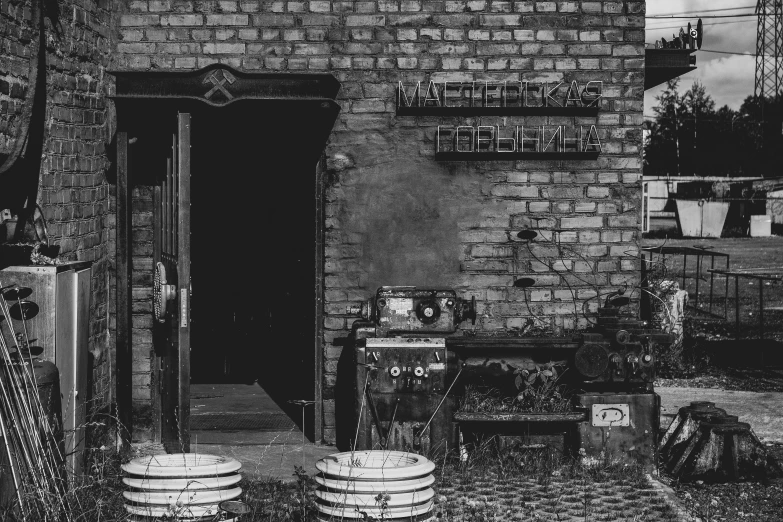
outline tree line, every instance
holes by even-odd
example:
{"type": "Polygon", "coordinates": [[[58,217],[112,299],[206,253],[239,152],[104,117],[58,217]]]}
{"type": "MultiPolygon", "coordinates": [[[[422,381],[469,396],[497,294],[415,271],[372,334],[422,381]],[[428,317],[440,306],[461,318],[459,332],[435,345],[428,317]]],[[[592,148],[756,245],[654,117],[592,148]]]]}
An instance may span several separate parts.
{"type": "Polygon", "coordinates": [[[700,82],[696,81],[689,90],[681,94],[678,90],[679,79],[668,81],[666,90],[658,96],[653,118],[645,122],[644,175],[746,176],[783,176],[783,126],[781,118],[783,111],[782,96],[764,99],[756,96],[748,96],[737,111],[725,106],[716,110],[714,101],[700,82]]]}

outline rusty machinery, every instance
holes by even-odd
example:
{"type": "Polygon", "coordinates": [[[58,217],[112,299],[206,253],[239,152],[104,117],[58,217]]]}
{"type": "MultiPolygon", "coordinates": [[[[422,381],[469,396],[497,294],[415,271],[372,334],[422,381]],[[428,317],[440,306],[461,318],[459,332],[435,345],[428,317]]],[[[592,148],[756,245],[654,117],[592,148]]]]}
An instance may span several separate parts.
{"type": "Polygon", "coordinates": [[[584,379],[581,387],[586,391],[577,395],[577,405],[586,410],[587,420],[578,424],[578,438],[581,451],[589,458],[617,459],[637,462],[649,468],[655,467],[659,424],[660,398],[654,391],[656,346],[672,342],[669,334],[648,328],[646,321],[620,316],[620,309],[630,303],[627,297],[610,295],[599,309],[597,324],[593,331],[581,335],[582,344],[574,356],[574,367],[584,379]]]}
{"type": "Polygon", "coordinates": [[[455,291],[448,289],[427,289],[412,287],[381,287],[373,298],[363,304],[359,311],[365,320],[354,323],[353,334],[355,339],[357,429],[355,446],[360,449],[413,449],[424,454],[453,448],[452,419],[454,399],[446,395],[454,381],[453,359],[449,365],[445,336],[457,334],[458,323],[469,318],[475,323],[475,299],[469,302],[458,298],[455,291]]]}
{"type": "MultiPolygon", "coordinates": [[[[653,391],[655,344],[670,342],[670,335],[648,328],[645,322],[623,316],[619,310],[630,302],[618,292],[607,297],[599,310],[597,325],[589,331],[573,338],[536,338],[472,335],[458,328],[463,321],[476,319],[475,299],[460,299],[454,290],[411,287],[381,287],[374,297],[352,312],[361,313],[364,320],[356,321],[353,330],[356,370],[355,377],[356,447],[360,449],[380,448],[410,450],[425,453],[454,448],[458,442],[453,418],[463,383],[478,382],[509,390],[514,378],[513,371],[527,364],[560,361],[570,369],[569,384],[579,391],[576,401],[577,411],[583,413],[578,423],[571,426],[573,449],[578,446],[588,458],[603,456],[653,464],[658,426],[658,398],[653,391]]],[[[498,432],[508,428],[497,424],[498,432]]]]}

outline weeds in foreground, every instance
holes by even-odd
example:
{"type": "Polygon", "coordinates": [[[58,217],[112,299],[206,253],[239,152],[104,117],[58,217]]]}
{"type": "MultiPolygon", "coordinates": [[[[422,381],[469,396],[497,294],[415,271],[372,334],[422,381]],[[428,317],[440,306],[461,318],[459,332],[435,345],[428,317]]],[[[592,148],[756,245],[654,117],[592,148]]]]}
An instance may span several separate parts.
{"type": "MultiPolygon", "coordinates": [[[[654,494],[642,468],[605,461],[596,466],[584,466],[579,459],[565,457],[548,447],[512,447],[504,450],[492,437],[470,446],[467,459],[463,461],[457,455],[448,454],[436,458],[436,498],[435,515],[438,522],[545,521],[667,522],[676,520],[670,507],[654,494]]],[[[132,519],[125,511],[124,506],[121,464],[130,459],[130,455],[120,454],[106,445],[96,446],[88,442],[86,477],[71,490],[84,510],[73,517],[78,522],[128,522],[132,519]]],[[[242,522],[315,522],[317,518],[315,491],[317,485],[301,466],[293,470],[294,481],[285,483],[277,480],[244,479],[240,484],[250,512],[242,516],[242,522]]],[[[394,501],[394,493],[381,493],[374,500],[382,508],[394,501]]]]}

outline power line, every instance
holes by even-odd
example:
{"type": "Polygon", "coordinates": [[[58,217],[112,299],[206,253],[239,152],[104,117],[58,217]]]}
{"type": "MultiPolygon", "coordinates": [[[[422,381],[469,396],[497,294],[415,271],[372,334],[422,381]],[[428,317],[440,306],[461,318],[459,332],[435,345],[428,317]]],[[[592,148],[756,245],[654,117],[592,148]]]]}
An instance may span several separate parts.
{"type": "MultiPolygon", "coordinates": [[[[736,21],[718,22],[703,24],[704,27],[711,26],[731,24],[735,24],[752,22],[756,23],[756,20],[740,20],[736,21]]],[[[677,29],[682,27],[682,24],[677,26],[669,26],[661,27],[651,26],[647,29],[654,30],[677,29]]]]}
{"type": "MultiPolygon", "coordinates": [[[[741,23],[749,21],[749,20],[731,20],[733,21],[713,22],[709,22],[702,24],[705,26],[717,25],[733,23],[741,23]]],[[[658,29],[662,27],[653,23],[650,23],[645,26],[650,29],[658,29]]],[[[666,19],[658,22],[660,24],[665,24],[667,23],[666,19]]],[[[681,25],[677,26],[671,26],[674,27],[684,27],[681,25]]],[[[754,17],[755,19],[755,14],[754,17]]]]}
{"type": "MultiPolygon", "coordinates": [[[[710,15],[700,16],[700,18],[705,19],[734,18],[747,17],[757,17],[757,14],[753,13],[747,14],[720,15],[710,15]]],[[[677,16],[657,15],[652,16],[646,16],[645,19],[693,19],[695,16],[677,16]]]]}
{"type": "Polygon", "coordinates": [[[698,10],[686,11],[671,13],[659,13],[651,16],[673,15],[706,13],[711,12],[732,11],[736,10],[751,9],[755,9],[757,5],[748,5],[750,6],[727,8],[714,9],[698,10]]]}
{"type": "Polygon", "coordinates": [[[722,51],[716,50],[700,49],[699,51],[711,53],[726,54],[730,55],[749,56],[755,57],[757,55],[754,53],[744,53],[736,52],[722,51]]]}
{"type": "MultiPolygon", "coordinates": [[[[693,17],[660,17],[662,18],[651,19],[653,20],[647,19],[648,21],[646,25],[649,28],[655,28],[657,24],[666,24],[669,22],[673,22],[679,19],[693,20],[693,17]]],[[[720,18],[755,18],[758,16],[755,14],[749,14],[745,15],[734,15],[720,18]]],[[[735,20],[733,20],[726,22],[709,22],[703,24],[705,25],[714,25],[720,23],[731,23],[735,20]]],[[[736,20],[736,22],[741,22],[744,20],[736,20]]]]}
{"type": "MultiPolygon", "coordinates": [[[[744,7],[718,9],[714,9],[693,11],[686,11],[674,13],[660,13],[647,16],[645,18],[656,20],[660,23],[666,23],[666,20],[672,19],[676,15],[694,13],[694,16],[683,17],[681,18],[690,19],[702,13],[715,12],[750,9],[755,9],[756,6],[746,6],[744,7]]],[[[755,13],[744,13],[740,16],[756,16],[755,13]]],[[[647,24],[649,28],[652,28],[656,22],[652,22],[651,24],[647,24]]],[[[702,18],[709,18],[709,16],[702,16],[702,18]]],[[[737,14],[732,16],[738,16],[737,14]]]]}
{"type": "MultiPolygon", "coordinates": [[[[670,120],[668,121],[675,120],[682,122],[688,121],[691,122],[696,121],[701,122],[705,121],[716,122],[722,122],[728,125],[733,123],[730,119],[698,117],[700,118],[688,117],[653,116],[644,115],[645,120],[649,121],[670,120]]],[[[750,124],[755,125],[759,125],[762,123],[753,121],[747,122],[740,120],[734,120],[733,125],[746,125],[750,124]]]]}

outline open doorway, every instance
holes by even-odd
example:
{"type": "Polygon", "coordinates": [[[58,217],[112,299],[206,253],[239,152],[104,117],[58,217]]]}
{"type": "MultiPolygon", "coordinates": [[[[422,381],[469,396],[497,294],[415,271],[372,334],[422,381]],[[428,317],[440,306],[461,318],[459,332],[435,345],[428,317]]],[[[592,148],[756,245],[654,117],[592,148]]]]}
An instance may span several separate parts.
{"type": "MultiPolygon", "coordinates": [[[[303,424],[310,438],[321,438],[320,380],[321,366],[322,310],[315,307],[323,298],[323,217],[319,161],[340,109],[335,100],[341,84],[331,75],[239,71],[219,63],[194,71],[115,71],[116,148],[117,196],[117,408],[130,440],[133,432],[133,332],[139,329],[132,304],[131,281],[135,281],[133,258],[141,257],[132,246],[132,209],[148,212],[150,201],[135,199],[134,186],[151,188],[153,214],[151,238],[154,280],[151,306],[155,319],[150,329],[155,356],[151,369],[155,437],[171,451],[189,451],[192,423],[189,414],[203,405],[192,388],[206,385],[243,387],[222,394],[229,405],[240,402],[238,390],[262,389],[264,401],[254,394],[244,400],[262,413],[273,409],[296,427],[303,424]],[[303,422],[300,408],[287,401],[312,399],[303,422]]],[[[148,266],[145,258],[137,266],[148,266]]]]}
{"type": "Polygon", "coordinates": [[[302,131],[307,115],[297,114],[284,104],[267,104],[250,110],[244,103],[220,108],[204,107],[192,114],[191,222],[192,320],[191,355],[191,431],[283,431],[299,427],[312,441],[314,429],[314,408],[308,407],[303,428],[301,407],[288,401],[315,399],[315,326],[317,231],[317,186],[316,173],[318,153],[302,131]]]}

